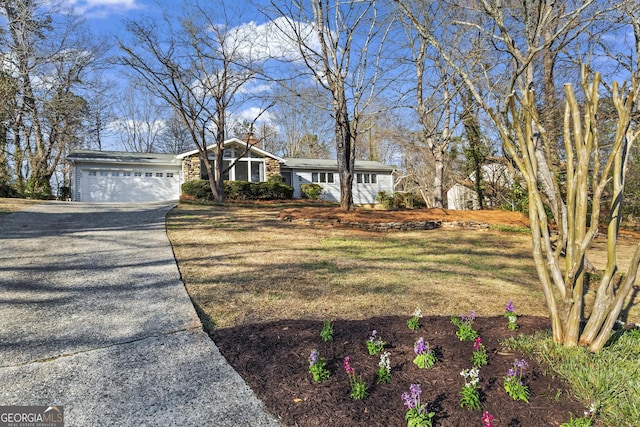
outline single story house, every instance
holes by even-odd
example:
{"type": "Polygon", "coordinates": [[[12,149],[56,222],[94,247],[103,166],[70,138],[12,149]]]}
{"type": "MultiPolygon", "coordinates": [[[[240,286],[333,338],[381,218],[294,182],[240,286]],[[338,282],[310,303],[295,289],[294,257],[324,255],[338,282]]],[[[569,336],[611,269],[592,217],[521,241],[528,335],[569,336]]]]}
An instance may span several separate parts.
{"type": "MultiPolygon", "coordinates": [[[[182,183],[195,179],[207,179],[206,169],[197,149],[179,155],[80,150],[71,153],[66,157],[72,164],[72,200],[86,202],[133,202],[170,201],[179,199],[182,183]]],[[[283,175],[286,183],[294,187],[294,198],[301,198],[301,184],[316,183],[324,188],[323,199],[338,202],[340,198],[340,181],[336,160],[289,158],[281,158],[255,146],[247,146],[245,141],[234,138],[224,141],[223,168],[227,170],[224,180],[258,182],[266,181],[272,175],[283,175]]],[[[374,161],[356,161],[353,194],[355,204],[374,204],[377,195],[381,190],[392,194],[394,189],[393,167],[374,161]]],[[[214,162],[213,152],[207,161],[214,162]]]]}

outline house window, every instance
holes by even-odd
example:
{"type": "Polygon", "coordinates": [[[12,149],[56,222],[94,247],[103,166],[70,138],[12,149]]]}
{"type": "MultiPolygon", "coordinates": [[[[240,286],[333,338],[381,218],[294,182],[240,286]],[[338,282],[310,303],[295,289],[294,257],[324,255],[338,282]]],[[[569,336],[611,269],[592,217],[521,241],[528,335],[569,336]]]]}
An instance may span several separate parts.
{"type": "Polygon", "coordinates": [[[100,176],[108,176],[108,172],[106,171],[100,171],[100,176]]]}
{"type": "Polygon", "coordinates": [[[327,183],[334,183],[334,173],[327,173],[327,183]]]}
{"type": "Polygon", "coordinates": [[[142,173],[138,171],[136,171],[135,173],[134,171],[134,176],[137,177],[141,177],[142,175],[142,173]]]}
{"type": "Polygon", "coordinates": [[[125,171],[124,173],[123,171],[123,176],[128,177],[132,176],[131,175],[131,172],[127,171],[125,171]]]}
{"type": "Polygon", "coordinates": [[[312,172],[312,182],[314,183],[318,183],[319,181],[319,174],[316,172],[312,172]]]}
{"type": "Polygon", "coordinates": [[[171,178],[175,175],[171,172],[167,172],[166,175],[167,178],[171,178]]]}
{"type": "Polygon", "coordinates": [[[257,162],[253,161],[255,162],[250,162],[251,168],[251,182],[261,182],[264,174],[263,171],[263,163],[261,162],[257,162]]]}
{"type": "Polygon", "coordinates": [[[238,181],[249,181],[248,168],[248,162],[238,161],[235,165],[235,180],[238,181]]]}
{"type": "Polygon", "coordinates": [[[117,171],[112,171],[111,176],[115,177],[119,176],[119,172],[117,171]]]}
{"type": "Polygon", "coordinates": [[[89,171],[89,176],[97,176],[97,175],[96,171],[89,171]]]}
{"type": "Polygon", "coordinates": [[[376,174],[364,173],[359,173],[357,174],[356,175],[356,182],[359,184],[363,184],[361,183],[367,184],[371,183],[376,185],[377,181],[377,176],[376,174]]]}
{"type": "Polygon", "coordinates": [[[163,173],[159,172],[158,172],[154,175],[157,177],[163,177],[163,173]]]}
{"type": "Polygon", "coordinates": [[[153,173],[151,172],[145,172],[145,177],[152,177],[153,175],[153,173]]]}

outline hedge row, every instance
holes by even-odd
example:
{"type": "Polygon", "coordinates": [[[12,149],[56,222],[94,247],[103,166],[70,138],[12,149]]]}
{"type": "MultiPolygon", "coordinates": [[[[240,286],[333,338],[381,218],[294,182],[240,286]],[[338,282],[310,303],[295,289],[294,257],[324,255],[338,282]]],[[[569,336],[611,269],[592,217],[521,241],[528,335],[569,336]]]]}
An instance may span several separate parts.
{"type": "MultiPolygon", "coordinates": [[[[293,187],[274,179],[267,182],[254,183],[243,181],[224,181],[225,198],[236,200],[276,200],[291,199],[293,195],[293,187]]],[[[184,195],[191,196],[197,199],[212,200],[211,188],[208,180],[198,180],[189,181],[182,184],[182,192],[184,195]]]]}

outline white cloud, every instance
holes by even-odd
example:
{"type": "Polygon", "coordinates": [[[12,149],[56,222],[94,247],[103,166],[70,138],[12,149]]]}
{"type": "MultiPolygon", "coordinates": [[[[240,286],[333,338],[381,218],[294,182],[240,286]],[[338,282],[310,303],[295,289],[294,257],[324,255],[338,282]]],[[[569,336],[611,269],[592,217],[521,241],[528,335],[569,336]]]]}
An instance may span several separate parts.
{"type": "Polygon", "coordinates": [[[251,22],[234,27],[229,30],[229,46],[239,55],[246,58],[259,61],[271,58],[288,61],[301,61],[301,55],[298,41],[299,37],[312,49],[317,50],[319,45],[312,25],[298,22],[286,17],[281,17],[263,24],[251,22]]]}
{"type": "Polygon", "coordinates": [[[144,7],[139,0],[66,0],[67,5],[77,14],[87,17],[105,17],[112,14],[121,14],[136,10],[143,9],[144,7]]]}

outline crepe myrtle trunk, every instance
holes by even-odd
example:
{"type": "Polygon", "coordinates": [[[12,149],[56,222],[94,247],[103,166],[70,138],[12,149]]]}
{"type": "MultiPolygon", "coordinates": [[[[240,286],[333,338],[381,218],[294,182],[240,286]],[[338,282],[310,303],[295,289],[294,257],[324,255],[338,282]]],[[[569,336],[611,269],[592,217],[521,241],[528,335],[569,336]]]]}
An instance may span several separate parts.
{"type": "MultiPolygon", "coordinates": [[[[612,86],[612,100],[618,114],[616,130],[607,158],[600,158],[597,115],[600,83],[600,74],[595,74],[591,80],[585,68],[582,77],[584,100],[578,104],[572,85],[565,85],[566,104],[564,118],[564,128],[566,188],[562,199],[558,199],[562,223],[566,225],[566,234],[562,226],[552,233],[550,224],[553,220],[548,205],[554,203],[546,192],[550,189],[540,184],[540,165],[536,151],[538,138],[545,139],[546,134],[537,113],[533,92],[527,91],[517,105],[515,97],[509,98],[509,109],[512,120],[499,128],[505,148],[513,158],[527,183],[529,198],[529,211],[534,261],[550,315],[554,341],[568,347],[583,346],[594,352],[600,351],[610,337],[615,323],[634,286],[640,263],[640,245],[637,246],[626,272],[620,278],[617,257],[617,238],[620,226],[626,164],[630,148],[640,133],[630,124],[640,92],[639,80],[634,79],[630,87],[619,88],[615,81],[612,86]],[[585,307],[586,281],[586,253],[598,231],[598,221],[605,191],[609,192],[612,199],[606,235],[607,243],[607,263],[596,284],[590,284],[590,290],[595,292],[589,307],[585,307]]],[[[550,156],[546,156],[545,161],[550,168],[550,156]]]]}

